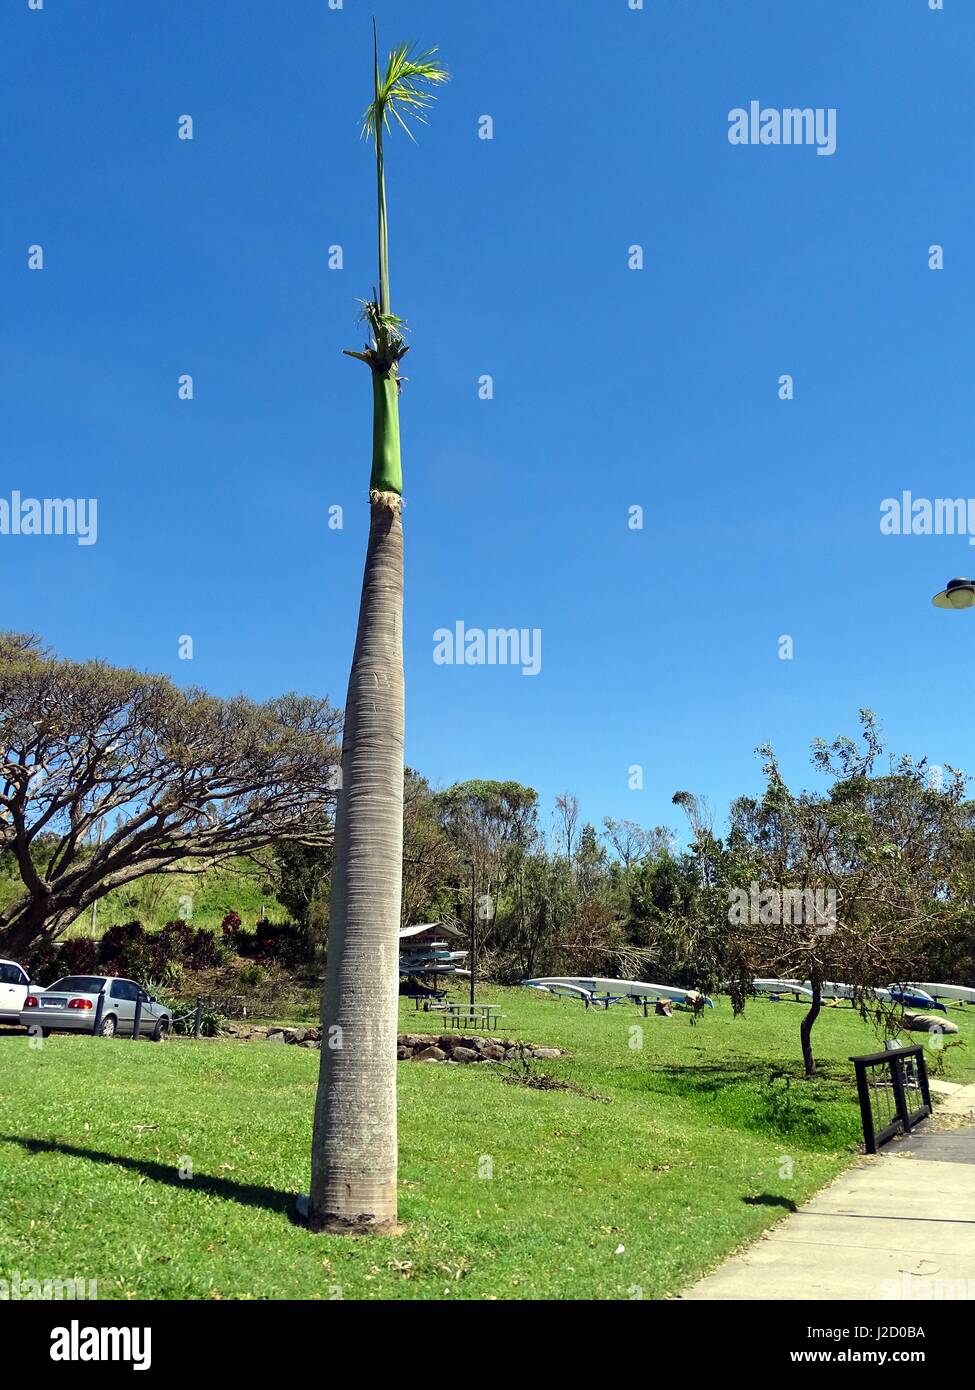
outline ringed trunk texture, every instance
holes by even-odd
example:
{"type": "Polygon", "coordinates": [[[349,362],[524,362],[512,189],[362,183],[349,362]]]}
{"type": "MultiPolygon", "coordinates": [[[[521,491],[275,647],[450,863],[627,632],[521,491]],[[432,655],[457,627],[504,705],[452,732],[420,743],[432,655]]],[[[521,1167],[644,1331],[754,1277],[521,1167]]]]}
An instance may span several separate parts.
{"type": "Polygon", "coordinates": [[[322,1015],[323,1039],[313,1141],[309,1223],[314,1229],[349,1232],[395,1230],[397,1213],[396,1047],[403,832],[404,692],[402,649],[403,579],[403,535],[399,495],[372,491],[369,535],[358,627],[347,698],[342,757],[342,782],[337,801],[327,966],[322,1015]]]}

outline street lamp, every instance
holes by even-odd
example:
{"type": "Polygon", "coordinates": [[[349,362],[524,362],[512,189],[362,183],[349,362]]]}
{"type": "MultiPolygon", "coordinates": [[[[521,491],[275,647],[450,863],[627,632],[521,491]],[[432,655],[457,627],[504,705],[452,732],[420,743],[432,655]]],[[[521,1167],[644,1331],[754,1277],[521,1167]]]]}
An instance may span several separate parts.
{"type": "Polygon", "coordinates": [[[471,868],[471,902],[469,964],[469,999],[471,1011],[473,1012],[475,1000],[476,963],[476,951],[477,947],[476,932],[476,904],[475,863],[473,858],[465,861],[471,868]]]}
{"type": "Polygon", "coordinates": [[[965,578],[954,578],[949,581],[946,588],[934,596],[932,600],[933,605],[940,608],[960,610],[975,606],[975,581],[965,578]]]}

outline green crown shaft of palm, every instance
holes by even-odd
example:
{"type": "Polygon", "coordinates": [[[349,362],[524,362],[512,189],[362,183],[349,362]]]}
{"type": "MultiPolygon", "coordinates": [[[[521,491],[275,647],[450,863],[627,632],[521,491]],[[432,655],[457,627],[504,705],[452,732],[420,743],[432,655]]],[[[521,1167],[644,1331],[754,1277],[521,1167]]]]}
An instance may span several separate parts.
{"type": "Polygon", "coordinates": [[[379,288],[373,299],[364,304],[362,318],[372,330],[372,343],[362,352],[345,351],[368,364],[373,371],[374,399],[373,456],[370,491],[403,493],[398,410],[398,363],[409,349],[403,338],[404,321],[392,313],[390,302],[388,224],[383,145],[384,133],[391,132],[393,118],[411,139],[415,138],[409,124],[414,120],[426,124],[426,113],[436,96],[428,87],[448,81],[448,72],[436,62],[437,48],[419,51],[411,44],[403,44],[389,51],[385,73],[380,73],[378,39],[374,20],[374,97],[364,113],[362,135],[373,138],[377,169],[379,268],[379,288]]]}

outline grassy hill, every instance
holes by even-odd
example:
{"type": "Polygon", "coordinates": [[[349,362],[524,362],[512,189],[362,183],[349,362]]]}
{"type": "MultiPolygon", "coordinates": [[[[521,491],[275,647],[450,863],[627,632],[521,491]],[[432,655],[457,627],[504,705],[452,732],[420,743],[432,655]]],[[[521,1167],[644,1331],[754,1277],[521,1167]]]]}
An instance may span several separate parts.
{"type": "MultiPolygon", "coordinates": [[[[235,910],[249,928],[265,913],[273,921],[282,922],[288,920],[288,913],[272,894],[262,891],[268,887],[265,877],[253,862],[244,858],[237,858],[199,874],[187,873],[147,876],[110,893],[97,904],[95,934],[100,935],[107,926],[137,919],[148,928],[157,928],[176,918],[183,918],[196,926],[218,931],[222,919],[231,910],[235,910]]],[[[9,870],[0,874],[0,907],[12,902],[22,891],[20,879],[9,870]]],[[[91,913],[89,909],[69,929],[67,936],[91,934],[91,913]]]]}
{"type": "MultiPolygon", "coordinates": [[[[21,1034],[0,1035],[0,1104],[6,1117],[0,1142],[0,1276],[96,1278],[101,1298],[639,1299],[675,1293],[773,1222],[852,1161],[860,1132],[849,1054],[878,1046],[874,1030],[849,1008],[825,1009],[814,1033],[824,1075],[810,1084],[801,1080],[796,1039],[801,1006],[758,1000],[736,1021],[725,999],[694,1028],[688,1015],[644,1020],[632,1006],[587,1012],[574,1002],[485,985],[482,998],[503,1006],[503,1036],[567,1048],[568,1056],[535,1067],[582,1090],[532,1089],[516,1081],[517,1067],[399,1064],[402,1236],[366,1239],[313,1236],[288,1222],[290,1196],[306,1188],[311,1124],[319,1057],[315,1051],[260,1042],[174,1040],[162,1046],[54,1036],[34,1051],[21,1034]]],[[[401,1030],[439,1032],[443,1021],[402,1003],[401,1030]]],[[[975,1075],[969,1049],[945,1054],[946,1075],[963,1081],[975,1075]]],[[[964,1037],[972,1012],[957,1014],[964,1037]]]]}

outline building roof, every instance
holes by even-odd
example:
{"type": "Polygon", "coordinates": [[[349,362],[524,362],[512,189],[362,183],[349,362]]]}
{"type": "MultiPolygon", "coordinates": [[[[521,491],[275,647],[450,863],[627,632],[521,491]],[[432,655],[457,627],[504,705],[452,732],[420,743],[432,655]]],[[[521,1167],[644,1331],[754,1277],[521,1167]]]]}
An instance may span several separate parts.
{"type": "Polygon", "coordinates": [[[418,938],[425,933],[430,933],[434,937],[444,935],[462,939],[464,933],[454,926],[443,922],[434,923],[412,925],[401,929],[399,934],[400,940],[418,938]]]}

